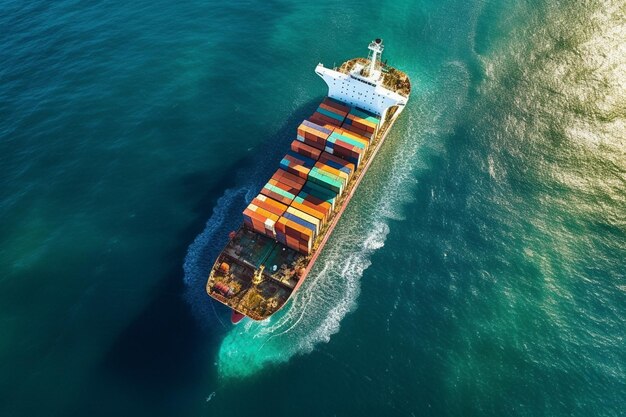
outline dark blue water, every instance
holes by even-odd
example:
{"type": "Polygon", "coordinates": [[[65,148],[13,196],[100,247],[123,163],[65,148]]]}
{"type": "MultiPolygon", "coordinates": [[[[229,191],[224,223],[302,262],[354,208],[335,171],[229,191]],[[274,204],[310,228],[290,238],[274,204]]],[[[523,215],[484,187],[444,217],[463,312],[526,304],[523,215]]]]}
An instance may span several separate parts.
{"type": "Polygon", "coordinates": [[[626,7],[620,1],[466,1],[166,2],[0,1],[0,302],[0,416],[220,415],[296,415],[491,416],[514,415],[621,416],[626,395],[626,190],[626,7]],[[373,37],[384,38],[388,62],[407,72],[413,81],[412,97],[307,281],[288,307],[265,323],[228,324],[229,312],[206,297],[204,286],[210,266],[232,230],[241,222],[240,212],[274,170],[299,121],[310,114],[327,90],[312,70],[319,61],[329,66],[362,54],[373,37]]]}

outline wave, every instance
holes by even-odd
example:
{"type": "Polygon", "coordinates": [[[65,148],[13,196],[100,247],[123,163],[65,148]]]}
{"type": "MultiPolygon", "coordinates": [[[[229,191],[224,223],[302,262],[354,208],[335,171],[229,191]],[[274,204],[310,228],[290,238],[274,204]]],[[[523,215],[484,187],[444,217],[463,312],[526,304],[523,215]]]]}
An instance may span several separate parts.
{"type": "Polygon", "coordinates": [[[217,314],[212,303],[207,302],[208,297],[203,289],[214,261],[222,248],[226,243],[228,231],[238,227],[239,219],[235,216],[230,215],[234,208],[241,202],[240,206],[246,201],[250,200],[251,187],[242,187],[226,190],[218,200],[211,216],[207,222],[203,231],[195,239],[189,247],[183,264],[184,276],[183,280],[186,287],[185,298],[191,307],[199,322],[208,325],[207,317],[216,317],[221,323],[221,318],[217,314]]]}

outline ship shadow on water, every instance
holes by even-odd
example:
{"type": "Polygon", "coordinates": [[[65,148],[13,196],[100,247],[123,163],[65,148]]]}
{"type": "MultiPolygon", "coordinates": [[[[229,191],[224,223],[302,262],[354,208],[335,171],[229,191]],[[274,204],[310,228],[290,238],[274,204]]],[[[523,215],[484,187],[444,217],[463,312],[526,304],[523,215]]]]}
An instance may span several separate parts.
{"type": "Polygon", "coordinates": [[[103,394],[101,404],[80,403],[75,414],[106,415],[116,411],[115,404],[136,404],[138,410],[161,408],[165,416],[180,412],[181,404],[198,403],[214,389],[217,376],[216,357],[222,337],[230,330],[230,309],[210,299],[205,292],[206,278],[212,263],[227,240],[228,232],[241,224],[240,213],[247,205],[244,192],[229,205],[228,216],[213,230],[213,241],[203,247],[198,255],[203,261],[200,269],[206,269],[200,277],[185,277],[182,265],[191,243],[206,226],[219,200],[230,189],[247,189],[254,194],[277,168],[279,162],[295,135],[295,131],[300,121],[312,114],[321,100],[317,98],[297,108],[279,130],[226,169],[220,179],[215,182],[215,174],[208,170],[187,174],[178,179],[174,189],[180,190],[180,195],[172,196],[189,202],[195,218],[175,239],[180,243],[168,256],[171,265],[157,282],[151,300],[130,325],[123,330],[104,356],[95,375],[107,375],[106,379],[94,380],[87,389],[95,388],[103,394]],[[152,398],[151,404],[142,403],[144,398],[152,398]],[[154,404],[154,398],[159,398],[162,404],[154,404]],[[218,184],[207,190],[207,184],[218,184]]]}

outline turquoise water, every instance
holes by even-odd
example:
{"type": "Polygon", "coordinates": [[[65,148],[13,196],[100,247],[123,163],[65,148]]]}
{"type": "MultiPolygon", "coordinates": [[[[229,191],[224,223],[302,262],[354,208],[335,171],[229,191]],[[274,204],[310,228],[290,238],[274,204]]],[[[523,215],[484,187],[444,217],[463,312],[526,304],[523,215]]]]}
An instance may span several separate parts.
{"type": "Polygon", "coordinates": [[[21,416],[378,415],[417,416],[518,415],[621,416],[626,395],[626,259],[626,7],[622,1],[464,1],[168,2],[0,1],[0,183],[0,416],[21,416]],[[331,65],[362,54],[372,37],[384,38],[388,62],[406,71],[414,81],[411,100],[338,226],[314,270],[288,307],[266,322],[229,326],[229,312],[203,293],[207,272],[229,233],[241,220],[240,211],[274,170],[299,121],[312,112],[326,90],[312,70],[319,61],[331,65]]]}

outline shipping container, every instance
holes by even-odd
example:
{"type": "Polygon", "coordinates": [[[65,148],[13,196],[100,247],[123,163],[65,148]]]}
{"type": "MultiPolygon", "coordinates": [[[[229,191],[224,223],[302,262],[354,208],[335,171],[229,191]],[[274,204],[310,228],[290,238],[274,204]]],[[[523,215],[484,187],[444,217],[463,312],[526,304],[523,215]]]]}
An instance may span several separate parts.
{"type": "Polygon", "coordinates": [[[289,207],[293,207],[318,219],[322,227],[326,219],[327,214],[325,212],[321,211],[316,207],[312,207],[311,205],[304,204],[304,200],[296,196],[289,207]]]}
{"type": "Polygon", "coordinates": [[[349,175],[346,173],[333,167],[326,164],[318,161],[315,166],[315,167],[325,171],[339,178],[343,181],[344,187],[346,186],[349,180],[349,175]]]}
{"type": "Polygon", "coordinates": [[[301,178],[306,180],[308,176],[310,169],[298,163],[287,157],[284,157],[281,161],[279,165],[282,169],[288,172],[298,176],[301,178]]]}
{"type": "Polygon", "coordinates": [[[305,220],[299,216],[295,215],[294,214],[287,211],[282,217],[290,220],[306,228],[310,229],[313,233],[313,238],[315,238],[317,234],[317,230],[318,230],[314,223],[308,222],[310,221],[305,220]]]}
{"type": "Polygon", "coordinates": [[[347,173],[351,176],[355,170],[355,165],[352,163],[344,159],[328,153],[323,151],[318,161],[326,164],[347,173]]]}
{"type": "Polygon", "coordinates": [[[335,99],[328,97],[327,97],[323,100],[323,104],[324,104],[331,107],[340,112],[345,114],[349,113],[350,109],[350,107],[343,103],[335,99]]]}
{"type": "Polygon", "coordinates": [[[358,135],[367,138],[370,142],[372,138],[373,138],[374,134],[373,132],[369,132],[365,130],[359,128],[355,126],[349,124],[344,122],[341,127],[341,130],[349,131],[358,135]]]}
{"type": "Polygon", "coordinates": [[[347,116],[348,112],[340,110],[323,102],[318,106],[318,107],[317,111],[327,115],[339,121],[343,121],[343,119],[347,116]],[[333,114],[331,115],[328,113],[326,112],[329,112],[333,114]]]}
{"type": "Polygon", "coordinates": [[[309,121],[313,122],[319,125],[323,126],[328,129],[332,129],[336,127],[339,127],[343,124],[336,119],[327,116],[316,111],[313,115],[309,117],[309,121]]]}
{"type": "Polygon", "coordinates": [[[314,160],[318,159],[322,151],[297,139],[291,143],[291,150],[297,153],[305,156],[314,160]]]}
{"type": "Polygon", "coordinates": [[[351,135],[345,135],[340,133],[336,131],[334,131],[330,136],[330,138],[335,138],[340,140],[344,142],[360,148],[364,150],[367,148],[368,144],[367,140],[357,138],[351,135]]]}
{"type": "Polygon", "coordinates": [[[368,132],[375,133],[377,129],[380,122],[380,118],[373,114],[353,107],[347,116],[344,121],[344,125],[350,125],[354,126],[359,129],[364,130],[368,132]]]}
{"type": "Polygon", "coordinates": [[[271,237],[275,237],[275,224],[280,217],[264,210],[251,203],[243,212],[244,222],[247,226],[257,232],[271,237]]]}
{"type": "Polygon", "coordinates": [[[297,182],[290,179],[284,176],[279,176],[278,174],[274,174],[269,182],[273,185],[277,186],[292,194],[296,195],[301,189],[305,182],[297,182]]]}
{"type": "Polygon", "coordinates": [[[331,135],[327,141],[327,145],[325,149],[326,152],[342,158],[358,166],[361,160],[362,154],[364,154],[364,150],[337,137],[331,135]]]}
{"type": "Polygon", "coordinates": [[[288,206],[295,197],[294,195],[268,182],[261,191],[262,194],[288,206]]]}
{"type": "Polygon", "coordinates": [[[301,123],[297,129],[297,140],[320,150],[324,148],[326,140],[332,131],[331,130],[312,122],[306,120],[301,123]]]}
{"type": "Polygon", "coordinates": [[[309,171],[314,165],[315,161],[312,159],[296,153],[290,150],[283,158],[280,163],[280,168],[301,178],[306,179],[308,175],[309,171]]]}
{"type": "Polygon", "coordinates": [[[324,216],[324,220],[328,219],[332,211],[333,207],[329,202],[325,201],[320,198],[302,191],[293,201],[292,204],[297,203],[311,208],[323,214],[324,216]]]}
{"type": "Polygon", "coordinates": [[[335,178],[329,174],[317,168],[313,168],[309,174],[309,181],[314,183],[320,186],[328,189],[340,195],[342,194],[344,186],[342,181],[335,178]]]}
{"type": "Polygon", "coordinates": [[[321,226],[321,222],[320,219],[303,211],[298,209],[292,205],[288,208],[283,216],[287,216],[287,214],[292,214],[309,223],[315,226],[314,230],[316,235],[318,234],[321,226]]]}
{"type": "Polygon", "coordinates": [[[277,201],[262,194],[259,194],[251,201],[256,205],[263,208],[268,211],[279,216],[280,216],[284,213],[288,206],[277,201]]]}
{"type": "Polygon", "coordinates": [[[371,138],[354,132],[347,129],[341,128],[337,128],[332,132],[339,134],[343,136],[349,137],[353,139],[358,140],[364,143],[368,146],[371,138]]]}
{"type": "Polygon", "coordinates": [[[337,201],[337,193],[327,188],[321,186],[311,181],[307,181],[302,190],[302,191],[321,199],[322,200],[327,202],[332,205],[333,210],[337,201]]]}
{"type": "Polygon", "coordinates": [[[306,179],[304,179],[298,176],[288,172],[281,169],[278,169],[273,176],[282,180],[282,179],[286,179],[300,185],[303,185],[306,181],[306,179]]]}

